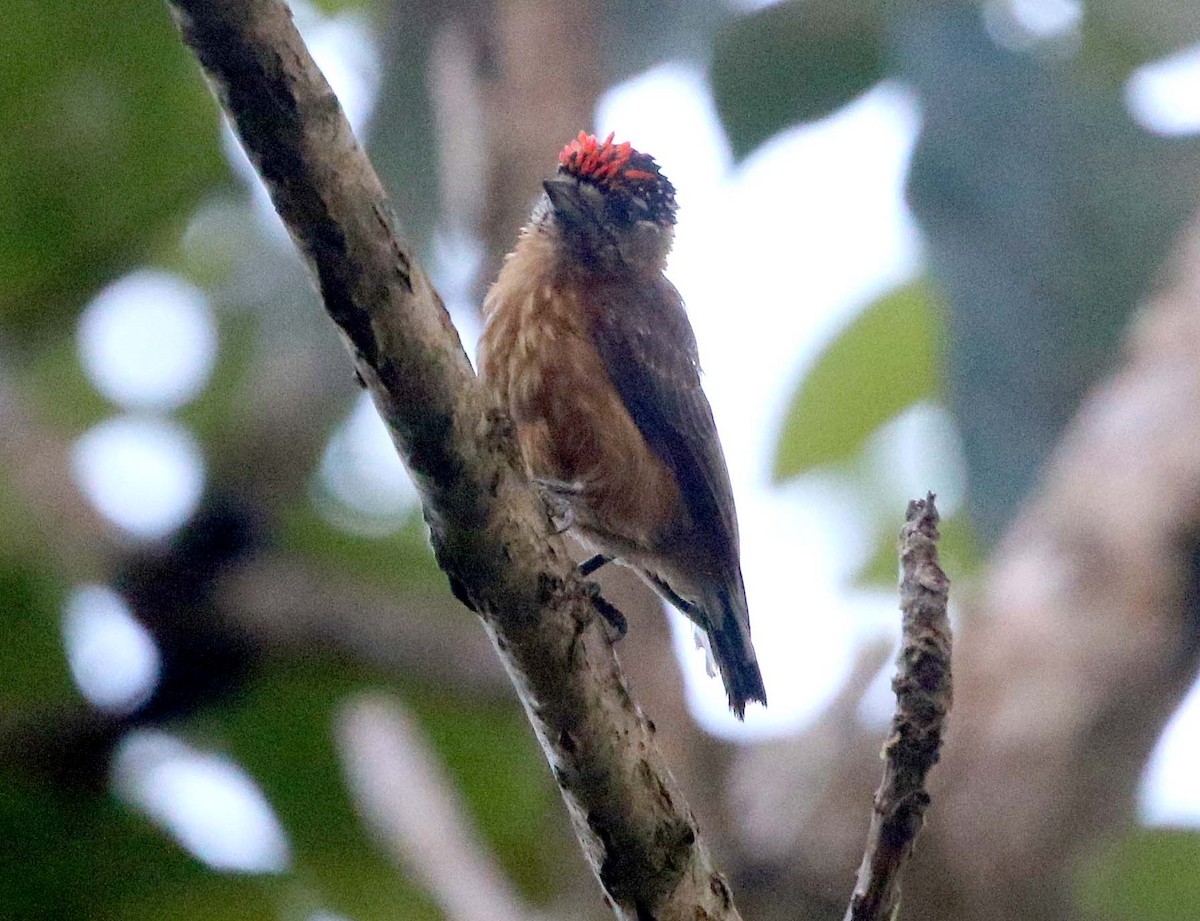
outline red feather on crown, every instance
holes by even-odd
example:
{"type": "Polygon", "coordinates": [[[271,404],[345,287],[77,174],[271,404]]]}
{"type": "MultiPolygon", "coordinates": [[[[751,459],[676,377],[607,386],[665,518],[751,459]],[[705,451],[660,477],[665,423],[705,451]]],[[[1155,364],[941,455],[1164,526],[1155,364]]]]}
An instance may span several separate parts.
{"type": "Polygon", "coordinates": [[[563,169],[573,175],[590,180],[604,186],[616,186],[627,180],[634,182],[653,182],[660,178],[659,174],[638,168],[638,161],[650,159],[636,152],[629,142],[613,144],[615,133],[610,133],[604,141],[581,131],[576,139],[566,145],[558,157],[563,169]]]}

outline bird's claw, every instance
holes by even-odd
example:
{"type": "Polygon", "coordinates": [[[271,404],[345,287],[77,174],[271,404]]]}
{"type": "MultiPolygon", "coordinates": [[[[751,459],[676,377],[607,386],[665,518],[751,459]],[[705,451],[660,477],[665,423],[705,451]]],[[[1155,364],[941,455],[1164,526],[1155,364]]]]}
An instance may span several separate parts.
{"type": "Polygon", "coordinates": [[[562,534],[575,525],[574,508],[570,500],[582,493],[582,484],[549,478],[533,477],[532,482],[538,489],[549,516],[555,527],[555,534],[562,534]]]}
{"type": "Polygon", "coordinates": [[[587,589],[595,609],[600,614],[608,628],[609,642],[615,642],[623,638],[628,630],[628,623],[621,611],[605,599],[601,593],[599,585],[595,583],[587,583],[587,589]]]}

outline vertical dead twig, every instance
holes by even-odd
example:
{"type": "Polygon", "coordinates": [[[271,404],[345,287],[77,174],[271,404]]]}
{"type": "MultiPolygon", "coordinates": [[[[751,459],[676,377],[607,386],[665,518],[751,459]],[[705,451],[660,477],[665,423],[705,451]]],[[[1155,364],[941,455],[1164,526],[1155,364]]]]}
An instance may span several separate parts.
{"type": "Polygon", "coordinates": [[[938,516],[932,492],[923,500],[910,500],[900,539],[902,642],[893,686],[897,699],[891,734],[884,748],[884,777],[875,795],[873,813],[864,857],[844,921],[884,921],[894,916],[900,901],[899,872],[920,830],[930,798],[924,787],[926,776],[939,757],[944,721],[952,702],[951,661],[951,635],[947,613],[949,581],[937,562],[938,516]]]}

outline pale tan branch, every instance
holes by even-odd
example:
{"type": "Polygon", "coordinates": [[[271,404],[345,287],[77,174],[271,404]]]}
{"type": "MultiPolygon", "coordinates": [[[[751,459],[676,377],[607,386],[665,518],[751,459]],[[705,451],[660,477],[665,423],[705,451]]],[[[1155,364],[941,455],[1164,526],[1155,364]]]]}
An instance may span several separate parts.
{"type": "Polygon", "coordinates": [[[520,921],[532,916],[489,853],[437,757],[412,716],[405,712],[398,700],[380,695],[360,695],[345,702],[337,717],[337,738],[342,767],[363,819],[395,861],[424,886],[450,921],[520,921]]]}
{"type": "Polygon", "coordinates": [[[401,597],[364,581],[327,572],[310,562],[267,552],[232,569],[218,580],[216,603],[224,618],[236,623],[262,645],[274,650],[304,652],[323,650],[456,692],[489,698],[511,695],[511,685],[486,636],[445,591],[418,592],[406,589],[401,597]]]}
{"type": "Polygon", "coordinates": [[[1137,314],[1119,366],[1090,392],[1056,449],[1037,489],[996,552],[977,608],[963,631],[957,654],[956,721],[935,786],[941,882],[953,882],[963,918],[1041,920],[1069,915],[1072,888],[1064,884],[1105,837],[1133,817],[1134,796],[1145,762],[1170,715],[1194,680],[1200,660],[1197,558],[1200,531],[1200,223],[1193,223],[1172,265],[1168,285],[1137,314]]]}

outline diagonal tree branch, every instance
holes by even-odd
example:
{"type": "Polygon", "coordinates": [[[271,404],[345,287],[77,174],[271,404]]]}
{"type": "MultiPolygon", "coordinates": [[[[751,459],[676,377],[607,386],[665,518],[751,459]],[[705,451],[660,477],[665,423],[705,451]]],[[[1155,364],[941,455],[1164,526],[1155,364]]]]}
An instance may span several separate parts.
{"type": "Polygon", "coordinates": [[[727,886],[712,864],[689,810],[655,747],[652,727],[630,697],[593,600],[521,470],[506,419],[488,409],[455,330],[423,271],[396,236],[389,201],[330,90],[293,26],[289,9],[280,0],[170,0],[183,39],[195,52],[308,265],[324,300],[421,494],[435,552],[457,596],[480,614],[508,668],[563,793],[582,845],[619,918],[738,918],[727,886]]]}
{"type": "Polygon", "coordinates": [[[925,787],[926,776],[939,757],[944,722],[951,705],[951,636],[947,610],[949,582],[937,562],[938,516],[932,492],[923,500],[910,501],[900,539],[902,629],[901,649],[893,685],[897,699],[891,734],[884,748],[885,774],[875,797],[866,850],[844,921],[887,921],[893,917],[900,900],[900,869],[910,854],[930,799],[925,787]]]}

